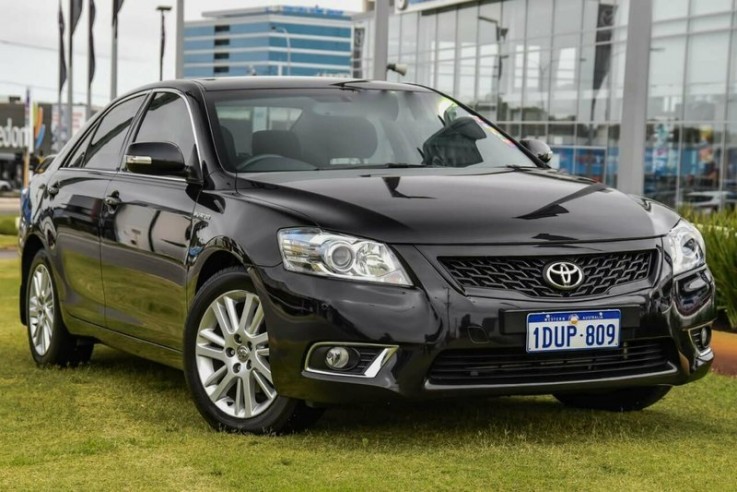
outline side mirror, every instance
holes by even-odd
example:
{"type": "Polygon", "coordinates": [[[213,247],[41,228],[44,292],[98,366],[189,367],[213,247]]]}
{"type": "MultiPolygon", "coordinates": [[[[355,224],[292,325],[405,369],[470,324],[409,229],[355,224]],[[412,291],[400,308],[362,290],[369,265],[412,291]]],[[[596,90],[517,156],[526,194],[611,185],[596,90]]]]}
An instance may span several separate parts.
{"type": "Polygon", "coordinates": [[[520,144],[527,148],[530,152],[534,154],[541,162],[548,163],[552,159],[553,153],[550,147],[544,142],[540,140],[534,139],[520,139],[520,144]]]}
{"type": "Polygon", "coordinates": [[[169,142],[137,142],[129,145],[126,153],[124,159],[128,171],[141,174],[158,175],[169,175],[184,176],[186,168],[185,162],[181,151],[177,145],[169,142]]]}

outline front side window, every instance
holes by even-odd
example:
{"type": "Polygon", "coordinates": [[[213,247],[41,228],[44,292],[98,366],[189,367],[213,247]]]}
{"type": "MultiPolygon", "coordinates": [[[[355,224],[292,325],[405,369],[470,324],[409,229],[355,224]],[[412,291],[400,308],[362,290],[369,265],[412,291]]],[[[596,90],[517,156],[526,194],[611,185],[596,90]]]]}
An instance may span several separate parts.
{"type": "Polygon", "coordinates": [[[143,94],[127,100],[117,105],[102,118],[96,129],[89,145],[86,150],[84,164],[85,168],[108,170],[116,170],[121,162],[121,150],[129,129],[144,99],[143,94]]]}
{"type": "Polygon", "coordinates": [[[220,91],[210,93],[208,104],[219,155],[226,170],[241,172],[328,170],[394,167],[462,168],[479,167],[537,167],[514,143],[485,121],[459,106],[451,99],[430,91],[395,91],[354,88],[342,88],[269,91],[220,91]]]}
{"type": "Polygon", "coordinates": [[[134,142],[168,142],[176,144],[179,148],[186,162],[190,162],[194,155],[196,163],[196,155],[195,140],[190,117],[185,101],[178,94],[167,92],[157,93],[144,114],[139,130],[135,137],[134,142]]]}

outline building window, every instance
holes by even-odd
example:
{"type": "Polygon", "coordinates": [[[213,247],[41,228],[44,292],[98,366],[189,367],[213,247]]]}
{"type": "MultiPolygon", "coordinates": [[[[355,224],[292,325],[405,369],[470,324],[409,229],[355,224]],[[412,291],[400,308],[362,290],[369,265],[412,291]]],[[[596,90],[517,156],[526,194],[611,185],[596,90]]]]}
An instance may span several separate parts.
{"type": "Polygon", "coordinates": [[[230,31],[230,25],[216,25],[215,28],[215,33],[228,32],[230,31]]]}
{"type": "Polygon", "coordinates": [[[224,60],[229,59],[229,53],[215,53],[214,55],[214,59],[217,60],[224,60]]]}
{"type": "Polygon", "coordinates": [[[214,67],[214,73],[217,74],[222,74],[229,73],[229,67],[227,66],[216,66],[218,67],[214,67]]]}
{"type": "Polygon", "coordinates": [[[230,40],[228,39],[216,39],[214,45],[217,46],[226,46],[230,45],[230,40]]]}

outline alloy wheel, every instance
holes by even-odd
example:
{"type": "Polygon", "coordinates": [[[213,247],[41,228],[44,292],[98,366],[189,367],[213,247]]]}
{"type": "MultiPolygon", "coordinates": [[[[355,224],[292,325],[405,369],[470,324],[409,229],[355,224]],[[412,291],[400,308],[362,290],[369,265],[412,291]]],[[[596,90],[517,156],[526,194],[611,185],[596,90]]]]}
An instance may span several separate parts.
{"type": "Polygon", "coordinates": [[[35,269],[31,277],[31,286],[28,300],[29,316],[28,324],[31,339],[34,349],[39,356],[45,355],[48,350],[52,340],[55,309],[54,291],[49,270],[44,264],[39,264],[35,269]]]}
{"type": "Polygon", "coordinates": [[[269,360],[268,336],[265,324],[262,304],[255,294],[242,290],[234,290],[221,295],[209,305],[198,326],[195,351],[197,369],[201,385],[213,403],[223,412],[232,417],[246,419],[254,417],[268,409],[278,396],[273,383],[269,360]]]}

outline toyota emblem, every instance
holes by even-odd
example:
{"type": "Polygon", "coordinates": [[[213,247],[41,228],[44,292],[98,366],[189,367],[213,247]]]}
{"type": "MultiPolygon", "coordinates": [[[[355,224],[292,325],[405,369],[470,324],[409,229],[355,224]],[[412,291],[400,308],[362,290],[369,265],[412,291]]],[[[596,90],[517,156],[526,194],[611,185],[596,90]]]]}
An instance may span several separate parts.
{"type": "Polygon", "coordinates": [[[574,263],[566,261],[556,261],[548,264],[545,268],[543,273],[544,279],[550,286],[559,290],[573,290],[583,283],[584,277],[582,269],[574,263]]]}

